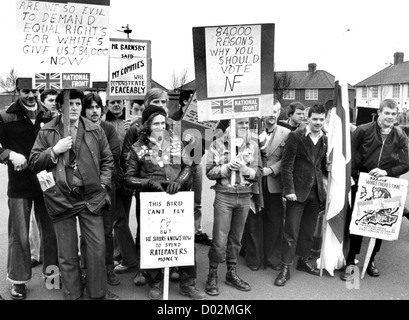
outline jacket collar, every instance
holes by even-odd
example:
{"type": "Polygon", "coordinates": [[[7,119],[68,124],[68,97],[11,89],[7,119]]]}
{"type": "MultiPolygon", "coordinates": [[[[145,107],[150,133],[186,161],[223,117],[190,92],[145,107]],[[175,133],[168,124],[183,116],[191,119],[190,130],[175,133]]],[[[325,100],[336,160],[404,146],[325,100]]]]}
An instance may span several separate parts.
{"type": "MultiPolygon", "coordinates": [[[[10,106],[6,111],[6,113],[17,113],[21,111],[25,112],[26,109],[25,108],[21,101],[20,97],[17,101],[10,105],[10,106]]],[[[41,111],[43,111],[45,114],[48,110],[48,109],[40,104],[41,103],[36,102],[38,110],[41,111]]]]}
{"type": "Polygon", "coordinates": [[[120,117],[116,117],[112,114],[110,110],[107,111],[105,118],[108,121],[112,121],[118,119],[125,120],[125,114],[126,110],[127,109],[123,108],[123,111],[121,116],[120,117]]]}

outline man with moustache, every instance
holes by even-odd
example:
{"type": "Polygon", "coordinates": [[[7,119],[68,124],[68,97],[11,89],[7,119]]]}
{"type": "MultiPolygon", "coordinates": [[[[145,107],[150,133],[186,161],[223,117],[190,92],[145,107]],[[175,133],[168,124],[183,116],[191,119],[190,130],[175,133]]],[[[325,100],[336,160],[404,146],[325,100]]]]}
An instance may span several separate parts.
{"type": "Polygon", "coordinates": [[[31,263],[31,257],[29,239],[29,226],[31,209],[34,205],[34,213],[39,224],[44,251],[43,274],[46,280],[49,276],[59,276],[52,272],[50,266],[58,267],[56,238],[53,226],[45,206],[42,191],[36,175],[28,169],[28,160],[30,152],[39,131],[42,126],[51,120],[51,113],[37,102],[39,91],[32,87],[32,80],[28,78],[18,78],[16,84],[20,98],[7,109],[0,112],[0,162],[8,166],[8,205],[9,209],[8,236],[9,243],[8,248],[7,279],[12,283],[11,298],[20,300],[26,298],[26,283],[32,278],[31,263]]]}
{"type": "Polygon", "coordinates": [[[282,249],[281,254],[282,268],[274,283],[277,286],[284,286],[290,278],[290,270],[295,254],[299,256],[297,270],[304,271],[313,275],[319,276],[319,270],[313,265],[308,260],[313,242],[313,237],[321,205],[325,201],[326,193],[323,183],[323,176],[327,171],[326,164],[327,138],[322,129],[326,114],[325,106],[316,104],[309,109],[308,116],[308,126],[301,130],[292,131],[289,135],[283,151],[281,166],[281,172],[284,196],[287,200],[282,249]]]}

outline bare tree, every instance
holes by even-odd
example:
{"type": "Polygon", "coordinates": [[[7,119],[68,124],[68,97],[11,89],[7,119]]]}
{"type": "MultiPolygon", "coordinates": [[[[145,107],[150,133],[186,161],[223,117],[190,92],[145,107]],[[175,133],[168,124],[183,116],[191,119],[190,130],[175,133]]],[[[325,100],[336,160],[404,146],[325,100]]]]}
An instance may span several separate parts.
{"type": "Polygon", "coordinates": [[[170,86],[171,89],[176,92],[179,92],[183,90],[183,86],[187,83],[188,75],[188,69],[183,69],[179,75],[178,75],[174,72],[173,71],[172,76],[170,86]]]}
{"type": "Polygon", "coordinates": [[[16,81],[18,77],[16,72],[14,68],[12,68],[9,73],[6,73],[5,77],[0,77],[0,87],[7,93],[11,95],[12,95],[12,101],[14,101],[16,94],[17,89],[16,86],[16,81]]]}
{"type": "Polygon", "coordinates": [[[277,100],[281,101],[284,95],[291,85],[292,81],[292,77],[291,76],[288,72],[284,71],[285,72],[274,72],[274,92],[276,96],[277,100]]]}

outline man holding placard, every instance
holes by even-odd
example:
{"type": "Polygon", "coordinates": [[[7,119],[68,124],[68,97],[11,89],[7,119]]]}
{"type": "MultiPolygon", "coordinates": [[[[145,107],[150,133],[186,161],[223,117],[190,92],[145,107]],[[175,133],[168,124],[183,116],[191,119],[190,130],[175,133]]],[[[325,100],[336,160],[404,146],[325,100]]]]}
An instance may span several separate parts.
{"type": "MultiPolygon", "coordinates": [[[[374,177],[397,177],[409,171],[408,143],[408,139],[406,135],[400,127],[395,125],[398,113],[398,106],[395,100],[390,99],[386,99],[381,102],[378,111],[378,120],[358,126],[352,135],[352,158],[352,168],[351,173],[356,185],[352,186],[352,198],[354,200],[360,172],[365,172],[374,177]]],[[[341,280],[347,281],[353,279],[353,270],[350,266],[355,265],[355,257],[360,251],[363,237],[359,235],[350,234],[350,247],[346,262],[346,270],[340,275],[341,280]]],[[[376,254],[380,250],[382,239],[376,239],[375,245],[368,264],[367,272],[370,276],[377,277],[381,274],[373,261],[376,254]]]]}
{"type": "Polygon", "coordinates": [[[237,138],[232,139],[229,127],[223,136],[212,143],[208,152],[206,164],[206,175],[211,180],[216,180],[216,184],[212,187],[216,192],[214,204],[213,241],[208,254],[209,260],[209,272],[205,290],[208,295],[215,296],[219,294],[217,279],[218,264],[226,262],[227,268],[225,283],[241,291],[251,291],[250,285],[239,277],[236,270],[238,256],[241,246],[241,240],[250,206],[252,186],[262,175],[262,166],[257,138],[252,136],[249,130],[249,118],[241,118],[233,121],[237,121],[235,134],[237,138]],[[236,155],[230,155],[230,143],[235,145],[236,155]],[[235,178],[232,184],[232,174],[235,178]]]}

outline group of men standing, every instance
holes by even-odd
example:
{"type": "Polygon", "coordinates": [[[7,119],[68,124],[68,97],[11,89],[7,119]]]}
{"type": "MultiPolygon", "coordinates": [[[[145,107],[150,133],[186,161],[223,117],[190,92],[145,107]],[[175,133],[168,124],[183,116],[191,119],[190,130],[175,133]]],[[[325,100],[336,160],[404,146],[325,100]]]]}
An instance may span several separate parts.
{"type": "MultiPolygon", "coordinates": [[[[310,257],[319,215],[326,200],[324,178],[328,172],[327,153],[328,139],[324,127],[327,111],[324,106],[317,104],[309,108],[306,122],[304,118],[305,107],[299,102],[291,104],[287,111],[288,121],[279,121],[281,106],[278,101],[271,101],[271,113],[263,117],[257,133],[251,131],[249,118],[235,119],[235,140],[231,138],[231,126],[210,144],[206,159],[206,176],[214,182],[215,198],[213,208],[213,240],[203,233],[200,226],[201,208],[202,163],[191,159],[203,158],[205,148],[195,148],[188,154],[185,148],[188,144],[201,145],[196,137],[179,132],[182,109],[169,117],[167,108],[168,98],[164,90],[152,89],[136,107],[140,115],[134,123],[126,119],[121,101],[107,101],[108,111],[103,117],[102,99],[95,93],[85,94],[77,90],[63,90],[55,97],[55,102],[46,107],[46,95],[41,106],[38,101],[38,91],[18,81],[17,86],[20,98],[8,108],[0,112],[0,161],[8,166],[9,239],[7,276],[12,285],[10,293],[12,299],[26,299],[27,284],[31,277],[31,264],[29,238],[29,225],[32,208],[38,222],[43,246],[43,273],[45,281],[61,282],[65,299],[82,299],[85,287],[91,299],[119,300],[118,296],[107,289],[107,285],[119,285],[117,274],[136,269],[134,280],[135,285],[149,284],[149,299],[160,299],[163,279],[162,270],[140,270],[139,230],[134,243],[129,226],[129,213],[133,196],[137,198],[136,213],[139,228],[140,214],[138,199],[140,191],[176,193],[183,190],[194,190],[195,197],[195,230],[197,241],[209,245],[209,271],[204,291],[211,296],[219,295],[218,278],[218,264],[227,263],[225,283],[241,291],[250,291],[252,286],[238,276],[237,264],[242,242],[245,238],[245,257],[249,268],[256,271],[263,265],[279,272],[273,284],[283,287],[290,278],[290,266],[298,255],[297,269],[317,276],[319,272],[310,257]],[[45,171],[51,174],[53,183],[45,188],[39,181],[36,174],[45,171]],[[157,136],[165,130],[170,133],[171,141],[169,151],[157,136]],[[115,249],[121,257],[119,264],[114,268],[115,249]],[[78,248],[77,221],[81,232],[81,249],[78,248]],[[169,155],[180,160],[176,165],[167,161],[169,155]],[[202,150],[195,158],[194,150],[202,150]]],[[[407,135],[395,125],[398,108],[395,100],[387,99],[378,108],[378,121],[357,127],[352,136],[352,172],[355,182],[361,171],[377,177],[387,176],[398,177],[409,170],[407,135]]],[[[196,288],[196,265],[177,269],[181,294],[197,300],[205,299],[205,295],[196,288]]],[[[359,240],[354,242],[346,262],[353,265],[360,246],[359,240]]],[[[373,276],[380,276],[373,259],[381,246],[378,241],[367,273],[373,276]]],[[[347,281],[352,275],[347,272],[340,277],[347,281]]],[[[184,104],[193,97],[190,93],[184,104]]]]}

